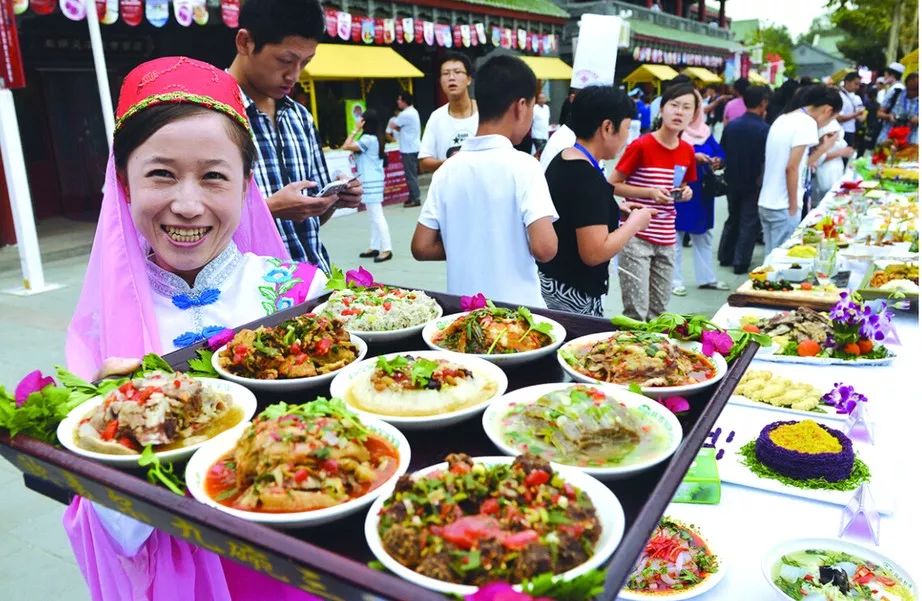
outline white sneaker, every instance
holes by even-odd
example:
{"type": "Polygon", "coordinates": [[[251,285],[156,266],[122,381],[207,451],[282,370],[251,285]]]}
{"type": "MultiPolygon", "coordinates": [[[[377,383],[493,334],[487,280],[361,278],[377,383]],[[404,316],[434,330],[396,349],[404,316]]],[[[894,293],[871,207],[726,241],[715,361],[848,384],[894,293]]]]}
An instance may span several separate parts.
{"type": "Polygon", "coordinates": [[[672,291],[673,295],[680,296],[686,296],[687,294],[687,290],[685,286],[683,285],[684,286],[680,286],[674,287],[672,291]]]}

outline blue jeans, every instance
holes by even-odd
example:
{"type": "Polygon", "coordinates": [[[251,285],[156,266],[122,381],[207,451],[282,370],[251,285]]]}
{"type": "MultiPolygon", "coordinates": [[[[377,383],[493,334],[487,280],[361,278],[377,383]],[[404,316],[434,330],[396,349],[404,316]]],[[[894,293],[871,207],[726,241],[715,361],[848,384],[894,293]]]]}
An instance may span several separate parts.
{"type": "Polygon", "coordinates": [[[790,215],[788,209],[782,209],[778,210],[759,207],[759,215],[762,226],[765,245],[765,256],[767,257],[772,250],[780,245],[789,238],[800,221],[800,216],[799,212],[793,216],[790,215]]]}

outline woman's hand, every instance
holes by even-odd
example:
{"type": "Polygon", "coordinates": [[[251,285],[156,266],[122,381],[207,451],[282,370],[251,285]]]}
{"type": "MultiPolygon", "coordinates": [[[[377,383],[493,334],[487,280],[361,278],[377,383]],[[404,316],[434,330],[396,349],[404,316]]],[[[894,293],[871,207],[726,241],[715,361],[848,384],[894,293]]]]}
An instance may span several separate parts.
{"type": "Polygon", "coordinates": [[[659,204],[667,204],[673,202],[672,196],[669,190],[665,188],[648,188],[647,198],[659,204]]]}
{"type": "Polygon", "coordinates": [[[683,185],[682,187],[675,189],[680,191],[680,201],[686,201],[691,200],[693,193],[691,188],[687,185],[683,185]]]}
{"type": "Polygon", "coordinates": [[[695,157],[698,163],[706,163],[711,164],[711,157],[704,153],[700,152],[696,152],[695,157]]]}
{"type": "Polygon", "coordinates": [[[128,375],[135,372],[141,367],[141,359],[120,357],[108,357],[102,363],[94,379],[94,381],[114,376],[121,376],[128,375]]]}
{"type": "Polygon", "coordinates": [[[625,223],[627,226],[636,227],[636,231],[640,231],[646,229],[649,225],[653,217],[659,213],[659,210],[651,207],[642,207],[631,210],[625,223]]]}

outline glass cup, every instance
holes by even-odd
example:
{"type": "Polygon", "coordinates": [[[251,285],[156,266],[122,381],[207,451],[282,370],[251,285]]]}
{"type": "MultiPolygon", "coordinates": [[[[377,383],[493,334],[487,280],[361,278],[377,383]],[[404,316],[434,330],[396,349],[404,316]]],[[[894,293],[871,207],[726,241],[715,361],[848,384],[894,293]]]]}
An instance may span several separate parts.
{"type": "Polygon", "coordinates": [[[813,265],[813,270],[818,284],[822,287],[828,286],[831,282],[836,270],[836,254],[825,256],[821,253],[814,258],[813,265]]]}
{"type": "Polygon", "coordinates": [[[837,240],[832,238],[821,238],[817,251],[817,256],[824,259],[834,258],[837,252],[837,240]]]}

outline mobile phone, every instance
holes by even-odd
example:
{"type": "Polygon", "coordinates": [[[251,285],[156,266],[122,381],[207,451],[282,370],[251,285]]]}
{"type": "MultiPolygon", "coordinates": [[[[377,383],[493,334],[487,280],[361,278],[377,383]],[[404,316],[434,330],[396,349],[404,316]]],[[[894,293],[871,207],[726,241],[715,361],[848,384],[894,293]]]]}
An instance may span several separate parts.
{"type": "Polygon", "coordinates": [[[332,196],[330,195],[338,194],[348,188],[357,178],[354,177],[348,180],[335,180],[328,183],[315,195],[319,197],[332,196]]]}

